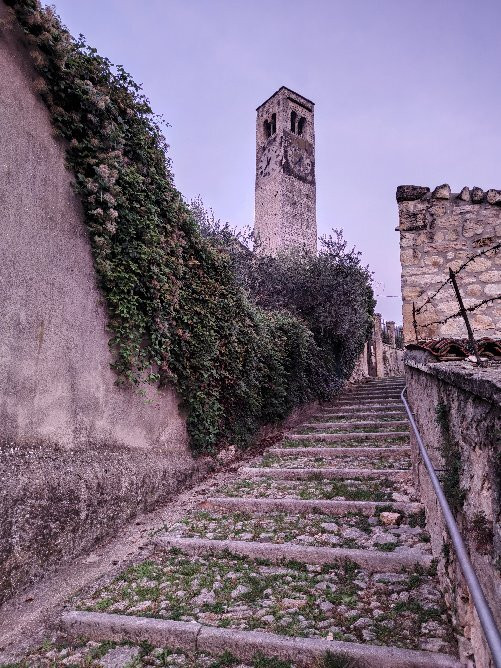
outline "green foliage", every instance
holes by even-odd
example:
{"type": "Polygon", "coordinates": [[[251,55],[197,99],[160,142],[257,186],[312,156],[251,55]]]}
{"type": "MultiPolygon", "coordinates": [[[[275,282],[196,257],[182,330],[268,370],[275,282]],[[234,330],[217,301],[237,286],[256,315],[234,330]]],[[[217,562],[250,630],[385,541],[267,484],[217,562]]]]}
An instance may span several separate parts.
{"type": "Polygon", "coordinates": [[[286,308],[306,323],[314,334],[316,342],[325,350],[333,352],[338,375],[342,378],[349,376],[371,329],[371,318],[375,304],[370,284],[371,276],[368,270],[360,264],[360,254],[353,250],[347,250],[347,243],[343,240],[341,231],[334,229],[334,236],[322,238],[318,256],[299,250],[283,253],[276,257],[255,255],[249,280],[250,290],[257,304],[265,308],[286,308]]]}
{"type": "Polygon", "coordinates": [[[288,661],[286,661],[273,657],[267,657],[260,655],[258,655],[253,658],[252,664],[253,668],[292,668],[292,664],[288,661]]]}
{"type": "MultiPolygon", "coordinates": [[[[100,286],[106,299],[115,371],[120,382],[141,386],[145,382],[175,384],[188,414],[188,428],[194,452],[209,452],[226,443],[245,445],[261,424],[281,420],[299,403],[330,398],[350,369],[364,338],[373,299],[367,274],[338,254],[335,279],[328,276],[335,263],[327,252],[317,260],[303,258],[298,266],[287,264],[289,274],[301,268],[301,281],[295,281],[295,298],[283,294],[276,304],[263,294],[263,280],[249,292],[249,266],[257,266],[250,249],[226,229],[226,244],[219,242],[221,230],[197,224],[197,217],[175,189],[160,124],[138,86],[120,66],[114,66],[81,38],[73,40],[51,8],[42,9],[38,0],[8,0],[24,32],[39,78],[37,87],[50,111],[55,129],[67,143],[67,162],[75,177],[75,187],[81,199],[100,286]],[[330,290],[326,313],[322,313],[322,300],[330,290]],[[342,299],[336,311],[333,289],[342,299]],[[352,274],[359,276],[358,283],[348,280],[352,274]],[[309,291],[299,300],[301,289],[309,291]]],[[[259,263],[262,278],[281,267],[263,261],[259,263]]],[[[287,271],[280,272],[274,284],[287,282],[287,271]]]]}
{"type": "Polygon", "coordinates": [[[444,473],[441,481],[445,495],[453,512],[457,512],[462,509],[465,498],[465,490],[460,486],[462,466],[460,449],[458,444],[453,438],[451,433],[448,407],[444,402],[440,401],[436,407],[436,420],[442,434],[441,452],[444,464],[444,473]]]}
{"type": "Polygon", "coordinates": [[[324,660],[323,667],[326,668],[355,668],[358,664],[352,659],[343,654],[339,653],[327,652],[324,660]]]}
{"type": "Polygon", "coordinates": [[[224,652],[224,654],[222,655],[212,663],[210,664],[210,668],[229,668],[236,665],[238,662],[236,658],[229,652],[224,652]]]}

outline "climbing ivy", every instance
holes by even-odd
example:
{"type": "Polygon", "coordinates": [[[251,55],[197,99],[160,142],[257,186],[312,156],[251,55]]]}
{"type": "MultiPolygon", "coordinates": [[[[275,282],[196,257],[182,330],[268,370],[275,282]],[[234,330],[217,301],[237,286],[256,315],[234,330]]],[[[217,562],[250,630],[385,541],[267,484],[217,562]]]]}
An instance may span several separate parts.
{"type": "MultiPolygon", "coordinates": [[[[75,177],[75,187],[81,199],[98,279],[107,303],[114,363],[118,382],[139,385],[144,382],[174,383],[187,410],[189,435],[195,452],[210,451],[227,442],[244,445],[261,424],[282,419],[294,406],[306,401],[328,399],[339,384],[339,377],[349,374],[351,362],[340,370],[332,344],[319,342],[299,315],[288,312],[287,305],[275,311],[258,307],[238,282],[231,257],[202,236],[192,214],[174,185],[160,123],[138,86],[126,72],[88,46],[83,37],[74,40],[51,8],[42,8],[38,0],[7,0],[21,26],[39,79],[35,84],[50,112],[55,129],[65,141],[67,162],[75,177]]],[[[362,332],[348,333],[358,341],[362,332]]],[[[362,308],[355,299],[353,308],[362,308]]],[[[367,313],[359,320],[366,323],[367,313]]]]}

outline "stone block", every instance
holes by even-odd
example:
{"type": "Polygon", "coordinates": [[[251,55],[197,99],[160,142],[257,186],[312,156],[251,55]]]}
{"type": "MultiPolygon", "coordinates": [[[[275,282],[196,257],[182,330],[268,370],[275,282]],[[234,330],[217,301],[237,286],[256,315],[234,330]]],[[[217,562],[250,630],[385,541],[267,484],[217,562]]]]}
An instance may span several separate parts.
{"type": "Polygon", "coordinates": [[[474,187],[471,192],[471,201],[475,203],[480,203],[483,201],[484,197],[484,190],[478,187],[474,187]]]}
{"type": "Polygon", "coordinates": [[[419,259],[419,252],[415,249],[406,249],[401,251],[400,257],[403,264],[409,265],[415,262],[419,259]]]}
{"type": "Polygon", "coordinates": [[[470,190],[467,186],[463,187],[460,193],[459,194],[459,199],[463,201],[469,202],[471,199],[470,190]]]}
{"type": "MultiPolygon", "coordinates": [[[[497,283],[495,284],[487,284],[484,289],[485,293],[487,297],[497,297],[495,296],[501,297],[501,283],[497,283]]],[[[498,302],[497,307],[498,310],[501,309],[500,302],[498,302]]]]}
{"type": "Polygon", "coordinates": [[[397,187],[396,198],[397,202],[412,201],[421,199],[430,192],[430,188],[426,187],[411,185],[401,185],[397,187]]]}
{"type": "Polygon", "coordinates": [[[484,235],[480,236],[473,240],[472,244],[473,248],[478,249],[482,249],[487,248],[495,243],[495,238],[491,230],[489,229],[486,236],[484,230],[484,235]]]}
{"type": "Polygon", "coordinates": [[[494,205],[501,205],[501,190],[489,189],[487,192],[486,198],[488,203],[494,205]]]}
{"type": "Polygon", "coordinates": [[[474,284],[467,285],[464,289],[464,294],[470,297],[474,297],[479,298],[483,297],[484,291],[483,286],[480,285],[476,283],[472,283],[474,284]]]}
{"type": "Polygon", "coordinates": [[[480,281],[487,283],[501,283],[501,270],[491,270],[493,271],[482,272],[478,277],[480,281]]]}
{"type": "Polygon", "coordinates": [[[479,272],[484,272],[490,269],[492,265],[492,261],[485,255],[476,258],[465,267],[464,271],[468,272],[472,272],[476,274],[479,272]]]}
{"type": "Polygon", "coordinates": [[[463,236],[467,238],[482,234],[484,230],[484,226],[481,222],[474,220],[470,221],[466,221],[463,227],[463,236]]]}
{"type": "Polygon", "coordinates": [[[441,267],[444,263],[444,258],[440,256],[436,255],[432,255],[432,256],[424,258],[424,264],[428,266],[437,267],[441,267]]]}
{"type": "Polygon", "coordinates": [[[478,329],[485,330],[494,329],[494,322],[492,318],[486,315],[479,313],[474,312],[469,315],[470,322],[474,332],[478,329]]]}
{"type": "Polygon", "coordinates": [[[444,185],[437,186],[433,192],[432,194],[432,198],[437,199],[450,199],[451,193],[451,189],[449,185],[447,184],[442,184],[444,185]]]}

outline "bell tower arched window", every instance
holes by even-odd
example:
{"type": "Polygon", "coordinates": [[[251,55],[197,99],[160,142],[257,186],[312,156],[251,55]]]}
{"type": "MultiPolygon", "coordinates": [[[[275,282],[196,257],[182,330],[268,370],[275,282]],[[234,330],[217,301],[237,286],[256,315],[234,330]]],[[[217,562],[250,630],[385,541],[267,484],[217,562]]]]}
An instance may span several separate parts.
{"type": "Polygon", "coordinates": [[[264,122],[264,128],[265,138],[269,138],[276,133],[276,113],[273,113],[270,120],[266,119],[264,122]]]}

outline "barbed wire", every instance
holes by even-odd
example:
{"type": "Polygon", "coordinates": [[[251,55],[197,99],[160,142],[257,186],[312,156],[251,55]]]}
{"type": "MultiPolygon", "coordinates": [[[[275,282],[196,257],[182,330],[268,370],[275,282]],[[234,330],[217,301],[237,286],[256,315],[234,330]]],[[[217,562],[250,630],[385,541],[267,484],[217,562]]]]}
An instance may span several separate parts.
{"type": "MultiPolygon", "coordinates": [[[[453,318],[460,317],[462,314],[460,310],[455,313],[441,320],[435,321],[425,324],[419,324],[417,325],[419,329],[425,328],[434,325],[439,325],[444,324],[453,318]]],[[[484,305],[493,302],[497,300],[501,300],[501,294],[499,295],[485,299],[478,303],[474,305],[469,307],[465,307],[465,311],[472,312],[484,305]]]]}
{"type": "MultiPolygon", "coordinates": [[[[456,275],[472,262],[486,254],[501,249],[501,242],[492,247],[481,252],[467,259],[454,273],[456,275]]],[[[452,282],[449,276],[439,287],[420,307],[416,307],[415,311],[416,315],[420,313],[439,293],[445,286],[452,282]]]]}

